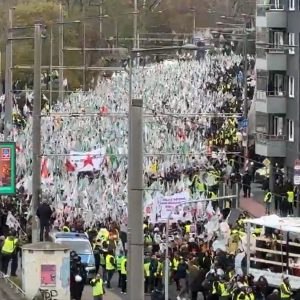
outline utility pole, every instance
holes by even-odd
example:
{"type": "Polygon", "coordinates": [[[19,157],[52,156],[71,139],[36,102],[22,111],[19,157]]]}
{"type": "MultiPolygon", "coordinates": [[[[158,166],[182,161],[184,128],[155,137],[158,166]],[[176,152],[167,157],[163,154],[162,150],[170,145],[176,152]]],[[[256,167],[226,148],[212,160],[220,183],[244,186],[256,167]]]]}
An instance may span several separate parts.
{"type": "Polygon", "coordinates": [[[64,95],[64,74],[63,70],[64,62],[64,18],[64,12],[62,2],[60,2],[60,7],[59,26],[59,68],[59,95],[58,99],[61,101],[63,101],[64,95]]]}
{"type": "Polygon", "coordinates": [[[49,86],[50,93],[49,100],[49,106],[50,112],[52,111],[53,95],[53,80],[52,76],[53,74],[53,28],[51,25],[50,32],[50,61],[49,72],[50,74],[49,79],[50,77],[49,86]]]}
{"type": "MultiPolygon", "coordinates": [[[[247,55],[248,37],[246,28],[246,24],[245,23],[244,30],[244,45],[243,49],[244,65],[243,76],[244,80],[243,85],[244,83],[243,94],[243,115],[245,120],[249,119],[248,118],[248,102],[247,93],[248,85],[247,81],[248,67],[247,55]]],[[[249,121],[248,124],[246,128],[245,127],[246,133],[245,147],[244,156],[244,168],[246,171],[249,152],[248,145],[248,131],[249,121]]]]}
{"type": "Polygon", "coordinates": [[[6,46],[6,53],[5,80],[5,119],[4,136],[4,140],[7,141],[9,137],[10,133],[10,128],[13,123],[13,118],[12,114],[13,108],[12,85],[12,51],[13,53],[12,38],[13,16],[13,12],[14,8],[10,8],[9,10],[8,23],[8,30],[6,46]]]}
{"type": "Polygon", "coordinates": [[[128,260],[128,285],[129,299],[134,300],[139,300],[144,299],[144,270],[143,266],[144,256],[144,245],[143,222],[143,107],[143,103],[142,99],[132,99],[133,54],[132,52],[130,61],[129,82],[129,119],[128,142],[128,231],[130,232],[128,260]]]}
{"type": "Polygon", "coordinates": [[[41,24],[35,24],[34,43],[34,91],[33,112],[32,135],[32,149],[33,153],[32,158],[32,220],[32,241],[33,243],[38,241],[38,225],[35,216],[40,200],[41,172],[41,106],[41,59],[42,45],[41,28],[41,24]]]}
{"type": "Polygon", "coordinates": [[[134,37],[133,44],[133,48],[136,49],[137,49],[138,44],[137,39],[138,41],[138,34],[137,36],[138,30],[138,1],[136,0],[134,0],[134,7],[133,30],[133,39],[134,37]]]}
{"type": "Polygon", "coordinates": [[[99,26],[100,38],[100,42],[103,36],[103,4],[104,0],[100,0],[99,9],[99,26]]]}

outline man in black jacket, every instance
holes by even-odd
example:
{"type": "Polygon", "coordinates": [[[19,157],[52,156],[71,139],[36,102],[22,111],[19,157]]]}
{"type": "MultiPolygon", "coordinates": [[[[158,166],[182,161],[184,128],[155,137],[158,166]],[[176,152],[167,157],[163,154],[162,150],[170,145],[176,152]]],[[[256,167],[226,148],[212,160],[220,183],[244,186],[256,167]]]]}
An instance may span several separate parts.
{"type": "Polygon", "coordinates": [[[41,204],[39,206],[37,210],[36,214],[40,221],[40,241],[43,241],[44,239],[44,230],[45,232],[45,239],[47,239],[49,231],[50,221],[52,214],[53,213],[51,208],[47,201],[48,200],[43,200],[41,204]]]}

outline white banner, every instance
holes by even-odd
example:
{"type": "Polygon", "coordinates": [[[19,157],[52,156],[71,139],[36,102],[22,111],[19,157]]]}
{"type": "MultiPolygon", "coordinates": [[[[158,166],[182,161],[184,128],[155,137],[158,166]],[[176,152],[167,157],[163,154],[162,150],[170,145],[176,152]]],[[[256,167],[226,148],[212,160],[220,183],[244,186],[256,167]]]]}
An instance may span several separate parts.
{"type": "Polygon", "coordinates": [[[91,172],[100,170],[101,165],[103,161],[105,153],[105,149],[101,148],[97,149],[96,149],[89,152],[81,152],[71,151],[70,154],[70,163],[74,166],[75,172],[91,172]]]}
{"type": "Polygon", "coordinates": [[[151,221],[155,221],[152,223],[162,222],[166,222],[170,216],[170,220],[174,221],[178,221],[180,219],[191,219],[190,209],[190,205],[185,205],[183,204],[189,201],[189,195],[186,191],[169,196],[158,195],[154,200],[154,204],[151,221]]]}

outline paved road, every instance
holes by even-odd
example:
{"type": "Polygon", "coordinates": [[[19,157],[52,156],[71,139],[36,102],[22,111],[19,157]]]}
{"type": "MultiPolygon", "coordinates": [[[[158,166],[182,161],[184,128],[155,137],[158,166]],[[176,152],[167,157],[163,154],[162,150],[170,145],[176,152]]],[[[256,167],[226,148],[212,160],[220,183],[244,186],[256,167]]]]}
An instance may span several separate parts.
{"type": "MultiPolygon", "coordinates": [[[[106,293],[105,300],[130,300],[128,296],[129,295],[124,295],[120,293],[120,289],[117,288],[118,282],[117,284],[118,274],[115,274],[112,280],[112,289],[108,290],[109,289],[106,289],[106,293]]],[[[83,296],[82,300],[92,300],[92,289],[90,286],[86,286],[84,290],[83,296]]],[[[169,289],[169,295],[171,300],[175,300],[177,295],[175,287],[171,285],[169,289]]],[[[151,299],[150,295],[145,295],[145,299],[149,300],[151,299]]]]}
{"type": "Polygon", "coordinates": [[[17,294],[14,290],[10,288],[4,280],[2,277],[0,280],[0,299],[3,300],[21,300],[22,298],[21,296],[17,294]]]}

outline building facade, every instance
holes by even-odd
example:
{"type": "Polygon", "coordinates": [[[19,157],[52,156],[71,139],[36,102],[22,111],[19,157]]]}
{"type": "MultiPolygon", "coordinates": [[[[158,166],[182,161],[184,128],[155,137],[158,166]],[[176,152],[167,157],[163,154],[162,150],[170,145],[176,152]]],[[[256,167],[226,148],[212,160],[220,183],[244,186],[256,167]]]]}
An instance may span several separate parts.
{"type": "Polygon", "coordinates": [[[257,0],[256,13],[256,52],[257,88],[255,108],[256,112],[256,134],[255,153],[271,159],[274,163],[278,163],[286,168],[287,176],[292,179],[295,160],[299,158],[299,122],[300,118],[299,95],[299,69],[300,65],[299,46],[300,20],[300,0],[257,0]]]}

